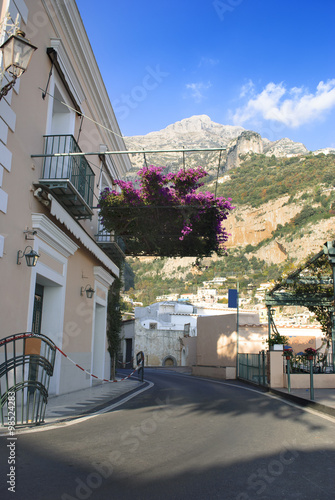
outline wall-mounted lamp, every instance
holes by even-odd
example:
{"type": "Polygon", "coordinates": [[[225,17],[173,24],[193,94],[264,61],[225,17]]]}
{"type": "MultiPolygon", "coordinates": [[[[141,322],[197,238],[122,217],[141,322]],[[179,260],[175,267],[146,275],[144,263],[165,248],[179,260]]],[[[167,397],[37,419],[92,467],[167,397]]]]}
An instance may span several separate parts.
{"type": "Polygon", "coordinates": [[[24,257],[25,257],[27,266],[30,267],[35,267],[37,263],[37,261],[40,256],[38,253],[33,250],[31,246],[28,246],[24,249],[23,253],[20,249],[17,254],[17,265],[21,265],[20,259],[24,257]],[[27,252],[29,248],[30,250],[31,251],[27,252]]]}
{"type": "Polygon", "coordinates": [[[83,287],[81,287],[81,291],[80,294],[82,297],[85,291],[88,299],[90,299],[92,298],[95,291],[91,286],[91,285],[87,284],[85,288],[83,287]]]}
{"type": "Polygon", "coordinates": [[[12,76],[12,80],[1,89],[0,94],[0,100],[6,95],[15,84],[17,78],[21,76],[27,69],[31,59],[32,55],[37,48],[28,41],[25,37],[25,33],[20,30],[16,30],[15,34],[11,35],[1,46],[0,49],[2,53],[3,61],[2,77],[6,71],[12,76]]]}

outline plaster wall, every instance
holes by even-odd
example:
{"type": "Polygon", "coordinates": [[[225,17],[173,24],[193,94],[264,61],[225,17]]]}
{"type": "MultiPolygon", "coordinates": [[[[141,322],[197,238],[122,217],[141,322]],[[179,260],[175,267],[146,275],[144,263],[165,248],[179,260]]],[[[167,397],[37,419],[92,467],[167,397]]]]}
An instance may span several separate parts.
{"type": "Polygon", "coordinates": [[[192,366],[192,375],[196,376],[213,378],[226,380],[227,379],[236,379],[236,367],[224,367],[204,366],[198,365],[196,366],[192,366]]]}
{"type": "Polygon", "coordinates": [[[199,317],[197,323],[197,365],[235,367],[236,365],[237,341],[239,345],[238,349],[240,353],[244,352],[253,353],[257,353],[264,348],[267,331],[266,325],[259,325],[258,314],[250,314],[240,315],[239,330],[239,334],[237,337],[237,317],[235,312],[228,315],[199,317]]]}
{"type": "Polygon", "coordinates": [[[271,388],[280,388],[284,387],[283,359],[283,351],[270,351],[267,353],[268,357],[268,376],[269,384],[271,388]]]}
{"type": "Polygon", "coordinates": [[[184,337],[182,341],[183,346],[182,353],[181,366],[192,366],[196,364],[197,342],[197,337],[184,337]]]}
{"type": "MultiPolygon", "coordinates": [[[[324,389],[335,389],[335,374],[314,374],[313,379],[313,384],[314,388],[319,389],[323,388],[324,389]]],[[[290,381],[291,389],[310,389],[310,374],[290,374],[290,381]]],[[[287,388],[288,386],[288,381],[287,374],[284,374],[284,387],[287,388]]]]}

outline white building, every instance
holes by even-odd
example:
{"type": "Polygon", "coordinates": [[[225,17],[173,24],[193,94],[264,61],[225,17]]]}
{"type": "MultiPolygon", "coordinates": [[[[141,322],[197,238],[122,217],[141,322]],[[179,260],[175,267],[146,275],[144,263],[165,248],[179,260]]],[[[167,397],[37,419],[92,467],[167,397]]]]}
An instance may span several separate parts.
{"type": "Polygon", "coordinates": [[[188,334],[191,336],[196,336],[196,330],[197,314],[193,305],[180,301],[166,301],[162,302],[158,302],[146,307],[135,307],[135,320],[138,320],[143,328],[153,330],[153,329],[178,331],[186,329],[188,334]]]}

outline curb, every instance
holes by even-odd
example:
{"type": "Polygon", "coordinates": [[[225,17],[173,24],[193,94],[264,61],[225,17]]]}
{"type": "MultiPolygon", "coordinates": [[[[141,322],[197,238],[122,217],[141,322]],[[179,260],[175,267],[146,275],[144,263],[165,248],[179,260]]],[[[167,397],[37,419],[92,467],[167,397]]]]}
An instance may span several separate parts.
{"type": "Polygon", "coordinates": [[[291,401],[303,407],[309,408],[322,413],[335,417],[335,408],[330,407],[312,400],[308,400],[292,394],[286,393],[282,393],[284,392],[274,389],[269,389],[269,393],[291,401]]]}

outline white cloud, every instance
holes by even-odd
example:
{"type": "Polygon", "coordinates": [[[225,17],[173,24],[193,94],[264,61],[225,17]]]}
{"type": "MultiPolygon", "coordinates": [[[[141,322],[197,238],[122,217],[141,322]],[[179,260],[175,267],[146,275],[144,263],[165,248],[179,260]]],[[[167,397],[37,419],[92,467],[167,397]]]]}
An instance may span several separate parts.
{"type": "MultiPolygon", "coordinates": [[[[249,99],[246,105],[237,109],[232,117],[235,124],[241,125],[245,122],[261,118],[282,123],[288,127],[295,128],[323,117],[325,113],[335,107],[335,78],[326,82],[321,81],[318,85],[314,94],[309,92],[304,88],[293,87],[292,89],[286,89],[283,83],[276,84],[272,82],[268,84],[262,92],[249,99]]],[[[246,86],[242,87],[241,97],[246,96],[246,86]]]]}
{"type": "Polygon", "coordinates": [[[200,103],[205,98],[204,91],[208,89],[212,86],[210,82],[206,84],[202,82],[197,82],[199,83],[194,83],[186,84],[186,89],[191,92],[191,97],[193,98],[196,103],[200,103]]]}
{"type": "Polygon", "coordinates": [[[246,84],[242,86],[240,94],[240,98],[242,98],[249,94],[252,95],[254,92],[253,93],[255,86],[251,79],[249,79],[249,80],[246,84]]]}

